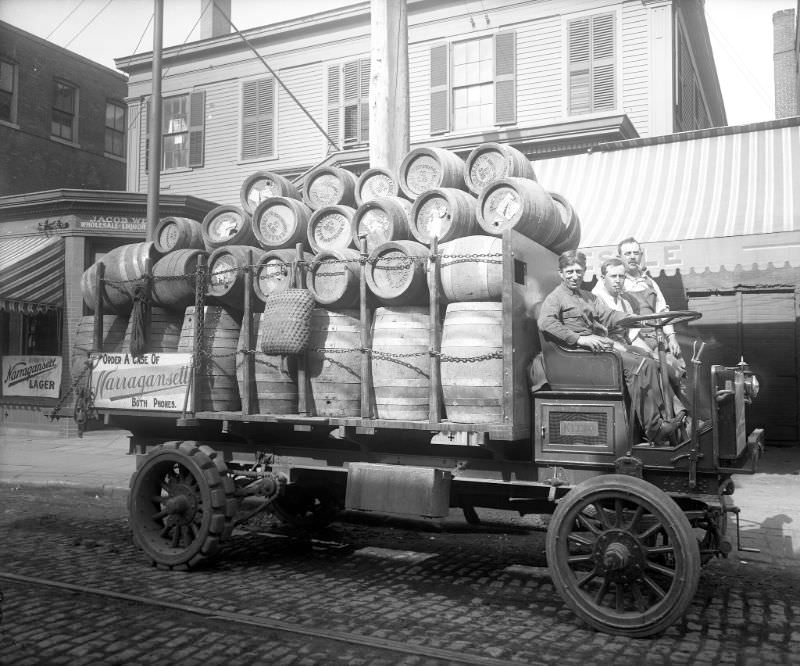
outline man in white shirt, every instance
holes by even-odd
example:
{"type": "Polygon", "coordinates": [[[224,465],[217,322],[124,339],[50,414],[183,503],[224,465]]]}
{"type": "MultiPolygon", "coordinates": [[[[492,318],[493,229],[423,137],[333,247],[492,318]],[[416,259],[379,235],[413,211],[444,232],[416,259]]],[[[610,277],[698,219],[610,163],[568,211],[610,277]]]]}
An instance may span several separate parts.
{"type": "MultiPolygon", "coordinates": [[[[597,296],[612,309],[630,314],[636,314],[630,302],[624,297],[624,285],[626,273],[625,264],[621,259],[614,257],[603,262],[601,266],[601,277],[591,292],[597,296]]],[[[618,333],[613,331],[612,339],[618,338],[620,342],[640,348],[649,353],[651,349],[639,335],[640,328],[624,330],[618,333]]]]}

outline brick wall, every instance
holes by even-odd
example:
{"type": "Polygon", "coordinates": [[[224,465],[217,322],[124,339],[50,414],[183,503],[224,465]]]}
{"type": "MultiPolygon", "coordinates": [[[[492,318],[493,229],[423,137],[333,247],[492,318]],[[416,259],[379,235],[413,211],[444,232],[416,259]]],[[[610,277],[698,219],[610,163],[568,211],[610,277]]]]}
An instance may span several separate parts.
{"type": "Polygon", "coordinates": [[[124,75],[0,21],[0,55],[16,64],[18,74],[16,123],[0,123],[0,195],[64,188],[125,190],[125,160],[105,156],[105,113],[107,100],[123,101],[127,93],[127,81],[124,75]],[[51,139],[51,115],[53,100],[54,79],[62,79],[78,89],[77,130],[75,143],[68,143],[51,139]]]}
{"type": "Polygon", "coordinates": [[[800,115],[800,78],[798,78],[798,67],[797,52],[795,47],[796,31],[795,9],[788,9],[773,13],[773,34],[774,46],[773,50],[775,95],[775,118],[791,117],[800,115]]]}

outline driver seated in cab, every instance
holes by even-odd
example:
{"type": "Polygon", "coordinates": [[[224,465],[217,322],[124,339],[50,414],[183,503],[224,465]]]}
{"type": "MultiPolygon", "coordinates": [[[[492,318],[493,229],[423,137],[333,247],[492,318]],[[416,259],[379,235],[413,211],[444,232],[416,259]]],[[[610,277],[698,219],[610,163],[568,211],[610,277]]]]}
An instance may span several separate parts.
{"type": "Polygon", "coordinates": [[[655,444],[662,444],[686,423],[687,412],[681,407],[674,418],[668,418],[665,406],[669,400],[673,405],[680,405],[669,385],[662,390],[659,380],[658,364],[647,351],[612,339],[608,333],[624,323],[630,317],[627,313],[614,310],[594,294],[581,288],[586,267],[586,256],[581,252],[572,250],[560,254],[558,262],[561,283],[545,299],[541,307],[538,322],[540,330],[552,340],[566,347],[585,349],[592,352],[617,351],[622,361],[624,378],[629,396],[640,396],[632,405],[646,439],[655,444]]]}

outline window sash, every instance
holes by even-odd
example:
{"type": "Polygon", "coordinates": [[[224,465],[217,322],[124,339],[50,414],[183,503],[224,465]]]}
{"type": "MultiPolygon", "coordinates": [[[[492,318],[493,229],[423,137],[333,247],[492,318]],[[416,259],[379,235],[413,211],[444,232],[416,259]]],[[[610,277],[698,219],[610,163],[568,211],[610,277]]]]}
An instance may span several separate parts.
{"type": "Polygon", "coordinates": [[[107,102],[106,107],[105,134],[105,152],[111,154],[122,157],[124,156],[125,118],[125,107],[113,102],[107,102]]]}

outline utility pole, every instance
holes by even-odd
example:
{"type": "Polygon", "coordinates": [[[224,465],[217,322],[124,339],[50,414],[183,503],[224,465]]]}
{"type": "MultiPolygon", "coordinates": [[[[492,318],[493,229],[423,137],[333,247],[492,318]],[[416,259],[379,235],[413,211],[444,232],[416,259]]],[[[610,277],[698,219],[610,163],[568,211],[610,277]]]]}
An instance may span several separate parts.
{"type": "Polygon", "coordinates": [[[147,210],[146,241],[155,241],[155,231],[159,221],[160,168],[162,151],[161,138],[162,108],[162,66],[163,16],[163,0],[154,0],[154,26],[152,72],[152,91],[148,134],[150,139],[149,144],[149,169],[147,199],[147,210]]]}
{"type": "Polygon", "coordinates": [[[406,0],[371,0],[371,51],[369,121],[370,167],[383,168],[396,173],[403,158],[410,149],[409,124],[408,25],[406,0]]]}

